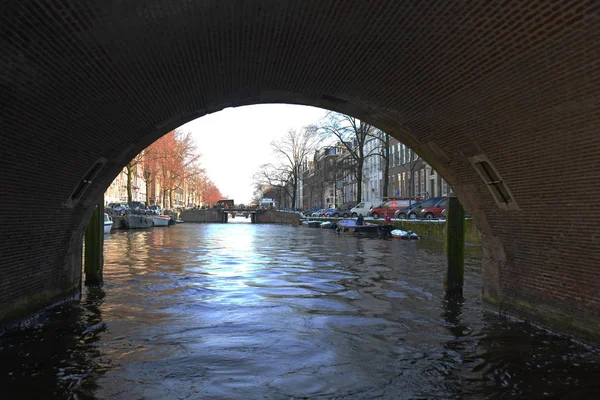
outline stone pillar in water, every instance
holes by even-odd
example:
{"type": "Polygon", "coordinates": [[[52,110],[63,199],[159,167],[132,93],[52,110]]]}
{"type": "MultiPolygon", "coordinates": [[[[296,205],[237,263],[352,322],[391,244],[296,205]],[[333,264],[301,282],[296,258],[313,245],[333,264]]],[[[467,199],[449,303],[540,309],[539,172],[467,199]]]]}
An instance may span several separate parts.
{"type": "Polygon", "coordinates": [[[102,283],[103,257],[104,222],[104,209],[103,204],[104,198],[102,197],[94,211],[86,229],[85,234],[85,262],[84,266],[85,278],[85,285],[97,285],[102,283]]]}
{"type": "Polygon", "coordinates": [[[448,266],[444,282],[445,289],[448,294],[462,295],[464,276],[464,257],[465,235],[465,215],[463,207],[458,200],[453,192],[448,197],[448,203],[446,209],[446,249],[448,266]]]}

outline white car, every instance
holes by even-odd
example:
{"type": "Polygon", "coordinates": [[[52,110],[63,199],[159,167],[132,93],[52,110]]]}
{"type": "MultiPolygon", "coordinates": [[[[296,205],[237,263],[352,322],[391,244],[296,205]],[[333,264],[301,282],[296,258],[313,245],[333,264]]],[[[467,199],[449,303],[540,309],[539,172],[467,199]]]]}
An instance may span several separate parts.
{"type": "Polygon", "coordinates": [[[368,214],[368,213],[373,207],[377,207],[382,202],[380,201],[365,201],[360,203],[355,207],[350,210],[352,218],[361,215],[365,218],[368,214]]]}

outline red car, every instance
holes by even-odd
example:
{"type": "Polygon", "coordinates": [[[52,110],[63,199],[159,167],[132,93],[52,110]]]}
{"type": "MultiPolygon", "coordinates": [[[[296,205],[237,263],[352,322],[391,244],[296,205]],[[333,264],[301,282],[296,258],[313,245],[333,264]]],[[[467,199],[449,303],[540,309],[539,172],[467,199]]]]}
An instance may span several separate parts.
{"type": "Polygon", "coordinates": [[[419,200],[416,199],[393,199],[385,202],[379,205],[378,207],[374,207],[369,211],[367,215],[371,216],[375,219],[382,217],[384,218],[387,217],[393,218],[396,211],[400,209],[404,208],[419,200]]]}
{"type": "Polygon", "coordinates": [[[447,197],[443,197],[434,204],[430,206],[423,208],[420,212],[420,218],[429,220],[434,219],[438,219],[442,218],[442,211],[446,208],[448,199],[447,197]]]}

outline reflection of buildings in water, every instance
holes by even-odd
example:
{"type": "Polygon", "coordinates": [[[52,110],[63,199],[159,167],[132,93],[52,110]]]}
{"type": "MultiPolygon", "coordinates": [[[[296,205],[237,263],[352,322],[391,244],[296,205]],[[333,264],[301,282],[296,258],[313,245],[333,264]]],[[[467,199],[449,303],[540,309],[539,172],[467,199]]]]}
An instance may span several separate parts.
{"type": "Polygon", "coordinates": [[[169,228],[170,227],[159,227],[151,229],[152,234],[147,236],[148,240],[148,245],[156,249],[164,248],[165,244],[166,234],[169,228]]]}
{"type": "MultiPolygon", "coordinates": [[[[151,241],[152,232],[147,230],[142,230],[136,231],[130,230],[125,232],[124,242],[124,246],[115,249],[117,253],[122,253],[120,263],[125,265],[132,275],[134,275],[147,268],[146,262],[150,259],[149,255],[151,250],[151,241]]],[[[116,244],[116,241],[112,242],[116,244]]]]}

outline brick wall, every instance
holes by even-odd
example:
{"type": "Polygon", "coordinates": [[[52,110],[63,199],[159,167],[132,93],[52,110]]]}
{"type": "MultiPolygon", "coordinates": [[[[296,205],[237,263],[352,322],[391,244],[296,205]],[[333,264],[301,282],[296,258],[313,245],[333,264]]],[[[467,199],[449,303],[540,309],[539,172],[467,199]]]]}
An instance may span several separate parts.
{"type": "Polygon", "coordinates": [[[570,0],[484,2],[477,0],[398,2],[332,1],[274,3],[261,1],[199,2],[160,0],[152,7],[142,0],[122,2],[53,2],[28,0],[3,3],[0,15],[0,124],[1,218],[6,229],[1,230],[0,310],[32,309],[77,289],[81,269],[78,245],[93,204],[128,160],[162,134],[192,119],[230,106],[274,102],[307,104],[342,111],[370,122],[412,147],[452,185],[484,237],[484,295],[501,306],[550,320],[582,331],[600,332],[600,216],[598,212],[600,152],[600,70],[599,10],[596,1],[570,0]],[[497,205],[468,159],[481,153],[489,159],[511,191],[519,209],[503,212],[497,205]],[[100,159],[103,168],[76,202],[68,200],[91,166],[100,159]]]}
{"type": "Polygon", "coordinates": [[[204,210],[185,210],[181,212],[180,217],[184,222],[226,222],[226,215],[224,212],[213,209],[206,209],[204,210]]]}
{"type": "Polygon", "coordinates": [[[300,215],[296,213],[284,212],[273,210],[266,210],[265,212],[257,213],[255,220],[256,223],[274,223],[289,224],[298,225],[299,223],[300,215]]]}

